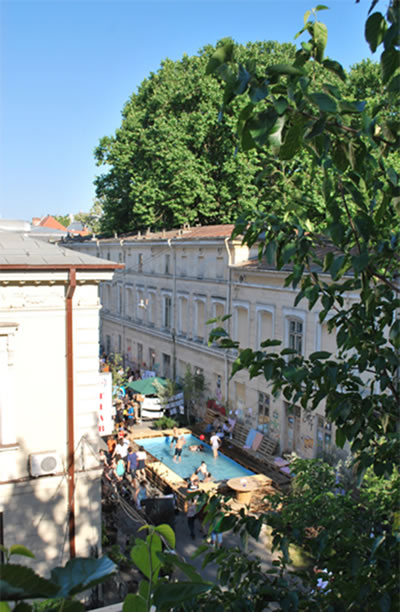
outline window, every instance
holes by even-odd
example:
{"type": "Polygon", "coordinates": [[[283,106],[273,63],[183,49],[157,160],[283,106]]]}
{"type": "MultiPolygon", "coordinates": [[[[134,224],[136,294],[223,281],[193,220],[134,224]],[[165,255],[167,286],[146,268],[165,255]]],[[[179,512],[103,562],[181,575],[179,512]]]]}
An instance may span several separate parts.
{"type": "Polygon", "coordinates": [[[143,359],[143,346],[141,343],[137,343],[137,358],[139,369],[142,365],[143,359]]]}
{"type": "Polygon", "coordinates": [[[106,354],[109,355],[110,355],[111,351],[111,339],[110,335],[106,335],[106,354]]]}
{"type": "Polygon", "coordinates": [[[149,348],[149,369],[153,371],[155,366],[155,362],[156,356],[155,352],[153,348],[149,348]]]}
{"type": "Polygon", "coordinates": [[[259,391],[258,396],[258,402],[257,425],[257,429],[264,433],[268,433],[269,427],[270,398],[269,395],[259,391]]]}
{"type": "Polygon", "coordinates": [[[303,350],[303,325],[302,321],[295,319],[289,319],[288,348],[294,349],[297,353],[302,354],[303,350]]]}
{"type": "Polygon", "coordinates": [[[122,352],[122,339],[121,335],[118,335],[118,353],[121,354],[122,352]]]}
{"type": "Polygon", "coordinates": [[[301,452],[301,439],[300,435],[301,429],[301,407],[297,406],[293,406],[286,402],[284,402],[286,415],[286,420],[284,434],[284,450],[287,452],[301,452]]]}
{"type": "Polygon", "coordinates": [[[332,427],[331,423],[327,422],[323,416],[317,414],[317,450],[319,455],[323,451],[327,451],[330,449],[332,442],[332,427]]]}
{"type": "Polygon", "coordinates": [[[205,338],[206,330],[206,324],[205,326],[206,318],[206,309],[205,298],[200,298],[195,298],[195,313],[193,335],[193,339],[199,342],[203,343],[205,338]]]}
{"type": "Polygon", "coordinates": [[[205,261],[201,248],[197,260],[197,278],[201,279],[204,278],[205,274],[205,261]]]}
{"type": "Polygon", "coordinates": [[[248,303],[242,302],[235,302],[233,305],[234,309],[233,320],[233,339],[239,342],[241,348],[248,346],[249,340],[249,307],[248,303]]]}
{"type": "Polygon", "coordinates": [[[163,374],[164,378],[170,378],[171,376],[171,359],[170,355],[166,354],[163,354],[162,356],[163,370],[163,374]]]}
{"type": "Polygon", "coordinates": [[[144,254],[140,253],[138,255],[138,272],[142,272],[143,270],[143,255],[144,254]]]}
{"type": "Polygon", "coordinates": [[[117,288],[117,311],[121,316],[123,309],[123,289],[122,285],[118,285],[117,288]]]}
{"type": "Polygon", "coordinates": [[[128,318],[132,318],[132,316],[134,313],[134,298],[133,289],[134,288],[130,287],[126,289],[126,301],[125,314],[128,318]]]}
{"type": "Polygon", "coordinates": [[[257,328],[256,347],[261,349],[261,343],[268,339],[274,339],[274,326],[275,310],[273,306],[261,305],[256,305],[257,323],[257,328]]]}
{"type": "Polygon", "coordinates": [[[164,328],[169,329],[171,326],[171,321],[172,303],[171,296],[165,294],[164,299],[164,315],[163,324],[164,328]]]}
{"type": "Polygon", "coordinates": [[[0,446],[16,445],[16,424],[14,399],[18,383],[15,376],[14,366],[15,340],[15,336],[18,330],[18,324],[4,322],[0,330],[0,378],[1,382],[0,387],[0,446]]]}
{"type": "Polygon", "coordinates": [[[156,320],[156,295],[155,291],[149,291],[148,294],[148,306],[147,310],[148,322],[149,326],[154,327],[156,320]]]}
{"type": "Polygon", "coordinates": [[[178,298],[178,318],[177,316],[178,333],[180,336],[185,337],[188,335],[188,297],[183,295],[179,295],[178,298]]]}
{"type": "Polygon", "coordinates": [[[170,255],[168,254],[166,255],[165,256],[165,274],[168,275],[170,274],[170,255]]]}

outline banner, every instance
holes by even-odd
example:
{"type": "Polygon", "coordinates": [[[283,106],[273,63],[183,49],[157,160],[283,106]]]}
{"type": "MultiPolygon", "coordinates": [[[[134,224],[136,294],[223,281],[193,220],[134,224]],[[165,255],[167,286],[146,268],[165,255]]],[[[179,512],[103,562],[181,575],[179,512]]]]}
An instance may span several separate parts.
{"type": "Polygon", "coordinates": [[[100,436],[104,436],[111,435],[114,429],[114,422],[113,417],[115,411],[112,402],[112,374],[109,372],[103,372],[99,374],[100,381],[99,382],[99,432],[100,436]]]}

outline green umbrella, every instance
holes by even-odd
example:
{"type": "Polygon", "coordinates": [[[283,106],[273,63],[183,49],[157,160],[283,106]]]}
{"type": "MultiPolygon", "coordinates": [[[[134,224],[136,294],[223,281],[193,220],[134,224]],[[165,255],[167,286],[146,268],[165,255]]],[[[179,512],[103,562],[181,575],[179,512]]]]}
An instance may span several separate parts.
{"type": "Polygon", "coordinates": [[[157,394],[158,390],[157,386],[153,383],[156,383],[164,387],[167,385],[167,381],[165,379],[155,376],[157,377],[150,377],[145,379],[141,379],[128,383],[126,386],[131,389],[136,393],[143,395],[153,395],[157,394]]]}

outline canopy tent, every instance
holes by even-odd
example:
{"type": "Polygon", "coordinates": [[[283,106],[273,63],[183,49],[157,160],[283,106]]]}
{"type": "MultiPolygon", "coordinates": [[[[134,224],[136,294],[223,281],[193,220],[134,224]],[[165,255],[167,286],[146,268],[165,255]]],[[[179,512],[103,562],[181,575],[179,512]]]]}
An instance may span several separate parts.
{"type": "Polygon", "coordinates": [[[158,389],[154,382],[164,387],[167,385],[167,381],[165,379],[155,376],[130,382],[126,386],[131,389],[135,392],[145,396],[148,395],[155,395],[158,393],[158,389]]]}

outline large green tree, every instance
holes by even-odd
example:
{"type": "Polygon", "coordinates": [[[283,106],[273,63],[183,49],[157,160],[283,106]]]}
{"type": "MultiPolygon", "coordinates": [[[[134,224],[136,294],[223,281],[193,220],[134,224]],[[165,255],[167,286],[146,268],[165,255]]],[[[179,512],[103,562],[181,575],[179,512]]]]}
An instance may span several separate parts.
{"type": "MultiPolygon", "coordinates": [[[[241,102],[222,121],[218,121],[218,111],[223,99],[223,86],[213,75],[205,75],[207,63],[215,48],[207,46],[196,56],[185,56],[179,61],[165,60],[158,71],[146,78],[124,107],[122,124],[113,137],[104,137],[95,151],[97,162],[107,170],[96,179],[97,195],[104,200],[102,230],[124,232],[147,227],[160,228],[180,227],[184,222],[208,224],[230,222],[235,218],[237,209],[254,209],[258,201],[259,187],[254,180],[262,167],[259,153],[235,153],[236,139],[232,128],[237,118],[241,102]]],[[[294,59],[295,50],[294,45],[265,42],[236,47],[236,55],[245,66],[257,61],[257,70],[262,70],[269,63],[294,59]]]]}

